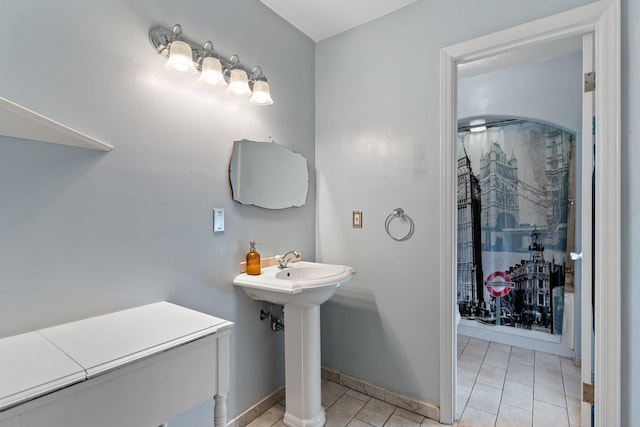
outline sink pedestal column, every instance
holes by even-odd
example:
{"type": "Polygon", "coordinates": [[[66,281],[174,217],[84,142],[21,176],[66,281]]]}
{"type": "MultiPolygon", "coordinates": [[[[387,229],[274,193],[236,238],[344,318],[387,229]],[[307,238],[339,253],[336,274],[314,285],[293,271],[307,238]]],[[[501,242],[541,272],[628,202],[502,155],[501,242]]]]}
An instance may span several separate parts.
{"type": "Polygon", "coordinates": [[[321,405],[321,363],[320,330],[320,305],[299,306],[285,305],[284,309],[285,327],[285,368],[286,390],[286,411],[283,422],[290,427],[322,427],[325,422],[325,412],[321,405]]]}

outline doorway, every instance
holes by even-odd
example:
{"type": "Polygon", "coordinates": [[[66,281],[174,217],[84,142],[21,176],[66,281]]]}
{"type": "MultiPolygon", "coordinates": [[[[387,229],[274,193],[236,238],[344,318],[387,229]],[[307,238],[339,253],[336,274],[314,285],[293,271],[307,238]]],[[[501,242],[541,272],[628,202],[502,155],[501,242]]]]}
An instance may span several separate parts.
{"type": "MultiPolygon", "coordinates": [[[[594,361],[595,373],[595,426],[620,425],[620,321],[618,317],[620,302],[619,260],[620,256],[620,195],[619,190],[620,172],[620,124],[619,112],[620,98],[619,83],[620,79],[619,0],[599,2],[446,48],[441,51],[441,170],[442,174],[441,223],[441,347],[441,423],[452,423],[456,415],[455,382],[457,376],[455,358],[457,347],[455,319],[456,296],[454,291],[457,263],[455,214],[455,142],[457,130],[457,73],[458,65],[506,53],[513,53],[525,47],[538,45],[542,42],[559,40],[588,33],[594,33],[595,49],[596,92],[594,106],[598,124],[596,128],[596,141],[607,141],[606,145],[596,143],[595,156],[597,163],[595,178],[595,217],[586,226],[594,225],[595,243],[592,258],[591,251],[584,254],[580,267],[583,272],[594,271],[595,321],[594,361]]],[[[590,382],[583,373],[583,382],[590,382]]]]}
{"type": "Polygon", "coordinates": [[[568,255],[575,247],[569,228],[575,229],[575,217],[582,207],[591,210],[575,193],[575,181],[580,179],[582,144],[582,35],[521,49],[516,54],[503,54],[458,65],[458,135],[456,160],[458,185],[458,267],[457,300],[462,319],[458,329],[465,335],[565,356],[580,352],[574,341],[580,334],[580,312],[571,313],[575,295],[580,296],[580,281],[573,292],[574,263],[568,255]],[[467,181],[477,187],[476,206],[469,204],[460,190],[467,181]],[[498,289],[489,282],[504,282],[503,275],[509,284],[498,289]],[[569,314],[565,316],[564,301],[566,295],[569,314]],[[473,221],[466,226],[463,214],[473,221]],[[476,230],[471,237],[466,229],[476,230]],[[473,268],[475,275],[464,274],[473,268]]]}

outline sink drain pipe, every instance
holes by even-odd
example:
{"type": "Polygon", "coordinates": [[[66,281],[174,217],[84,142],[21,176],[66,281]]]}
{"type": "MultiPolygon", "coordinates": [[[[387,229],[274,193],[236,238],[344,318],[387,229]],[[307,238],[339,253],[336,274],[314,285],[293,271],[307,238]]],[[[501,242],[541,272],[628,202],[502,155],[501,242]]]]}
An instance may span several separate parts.
{"type": "MultiPolygon", "coordinates": [[[[285,327],[283,318],[277,316],[272,313],[274,306],[275,305],[271,304],[268,309],[261,309],[259,316],[260,321],[265,321],[263,320],[269,319],[270,323],[270,327],[273,332],[277,332],[284,329],[285,327]]],[[[284,309],[282,308],[281,312],[284,309]]]]}

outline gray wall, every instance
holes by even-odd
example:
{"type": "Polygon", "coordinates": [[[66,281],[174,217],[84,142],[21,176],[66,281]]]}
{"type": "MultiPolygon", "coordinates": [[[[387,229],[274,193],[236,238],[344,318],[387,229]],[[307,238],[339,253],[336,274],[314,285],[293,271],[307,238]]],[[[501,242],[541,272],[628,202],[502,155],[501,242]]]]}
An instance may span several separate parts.
{"type": "Polygon", "coordinates": [[[397,12],[317,44],[316,147],[318,190],[317,253],[321,261],[348,263],[358,270],[353,283],[322,308],[323,364],[398,392],[437,404],[439,400],[439,243],[439,196],[440,192],[439,155],[439,49],[453,44],[588,3],[580,0],[541,2],[502,0],[482,1],[457,0],[453,1],[419,1],[397,12]],[[384,233],[385,218],[395,207],[402,207],[416,222],[415,234],[407,242],[395,242],[384,233]],[[363,210],[363,229],[351,229],[351,210],[363,210]]]}
{"type": "MultiPolygon", "coordinates": [[[[284,383],[283,338],[257,320],[260,305],[231,284],[252,238],[264,244],[257,249],[266,256],[298,248],[306,259],[315,259],[314,92],[314,43],[256,0],[213,1],[113,0],[103,2],[25,0],[0,2],[0,37],[5,45],[0,76],[0,95],[115,146],[110,153],[0,137],[0,337],[157,301],[166,300],[233,321],[231,390],[228,413],[232,418],[284,383]],[[306,207],[277,211],[236,204],[231,199],[228,181],[228,164],[234,140],[246,138],[266,141],[270,137],[308,157],[312,180],[306,207]],[[160,24],[170,28],[180,22],[186,36],[202,43],[210,39],[223,55],[238,54],[248,65],[261,65],[270,82],[275,105],[258,108],[219,89],[202,88],[194,76],[175,75],[165,70],[163,58],[157,55],[147,40],[150,27],[160,24]],[[212,208],[225,208],[226,226],[224,233],[212,233],[212,208]]],[[[174,424],[193,426],[212,424],[204,419],[212,412],[210,401],[174,424]]]]}
{"type": "Polygon", "coordinates": [[[458,115],[460,119],[485,116],[511,116],[531,119],[554,124],[579,134],[581,133],[582,119],[582,100],[583,88],[579,81],[582,71],[582,56],[580,52],[574,52],[540,60],[534,63],[517,65],[460,79],[458,83],[458,115]]]}

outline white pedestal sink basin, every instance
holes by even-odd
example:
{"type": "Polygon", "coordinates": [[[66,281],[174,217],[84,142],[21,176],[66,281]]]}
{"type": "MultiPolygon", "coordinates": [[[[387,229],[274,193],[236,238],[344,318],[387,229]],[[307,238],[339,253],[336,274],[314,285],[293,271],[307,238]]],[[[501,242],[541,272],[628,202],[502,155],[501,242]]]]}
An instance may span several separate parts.
{"type": "Polygon", "coordinates": [[[331,297],[338,288],[349,283],[355,271],[352,267],[301,261],[282,269],[277,266],[263,268],[261,275],[253,276],[242,273],[233,280],[234,285],[242,287],[251,298],[284,306],[285,324],[285,356],[286,402],[285,424],[294,427],[322,427],[325,422],[325,414],[321,404],[320,318],[320,305],[331,297]]]}

